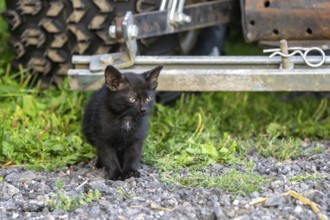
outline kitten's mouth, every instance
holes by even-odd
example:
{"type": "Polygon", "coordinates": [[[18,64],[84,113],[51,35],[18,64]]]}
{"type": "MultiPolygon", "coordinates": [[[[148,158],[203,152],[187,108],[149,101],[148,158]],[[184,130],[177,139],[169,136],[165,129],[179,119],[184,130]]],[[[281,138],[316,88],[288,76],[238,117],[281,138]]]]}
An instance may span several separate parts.
{"type": "Polygon", "coordinates": [[[141,111],[140,114],[141,116],[145,116],[149,113],[145,111],[141,111]]]}

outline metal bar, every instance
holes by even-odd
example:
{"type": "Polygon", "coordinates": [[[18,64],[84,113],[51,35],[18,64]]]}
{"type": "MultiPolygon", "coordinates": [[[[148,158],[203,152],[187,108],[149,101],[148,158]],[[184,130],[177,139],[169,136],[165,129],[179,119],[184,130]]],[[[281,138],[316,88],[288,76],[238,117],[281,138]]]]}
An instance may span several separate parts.
{"type": "MultiPolygon", "coordinates": [[[[266,69],[188,69],[165,69],[160,73],[158,91],[330,91],[330,68],[324,69],[296,69],[292,70],[266,69]]],[[[86,70],[69,70],[69,81],[72,89],[81,90],[94,90],[100,88],[104,82],[104,74],[100,72],[96,74],[86,70]]],[[[132,71],[141,73],[148,69],[132,70],[130,68],[127,72],[132,71]]]]}
{"type": "Polygon", "coordinates": [[[172,20],[173,20],[175,12],[177,8],[177,4],[178,0],[174,0],[172,5],[171,6],[169,15],[169,19],[172,20]]]}
{"type": "Polygon", "coordinates": [[[167,0],[162,0],[159,10],[161,11],[165,10],[165,8],[167,4],[167,0]]]}
{"type": "MultiPolygon", "coordinates": [[[[330,91],[330,56],[325,56],[323,65],[317,69],[308,67],[305,63],[302,57],[296,56],[290,58],[290,62],[295,65],[295,69],[279,69],[281,62],[281,57],[276,57],[270,58],[263,56],[221,56],[217,57],[201,56],[137,56],[135,60],[135,66],[120,71],[125,72],[132,72],[142,73],[152,68],[157,65],[165,65],[161,73],[158,90],[161,91],[330,91]]],[[[97,68],[92,72],[88,69],[89,65],[99,59],[97,57],[102,55],[76,57],[73,61],[75,66],[83,69],[79,69],[69,70],[68,74],[71,88],[78,90],[94,90],[100,88],[104,82],[104,75],[103,71],[104,67],[97,68]]],[[[309,62],[318,62],[323,59],[321,56],[310,56],[309,62]]]]}
{"type": "Polygon", "coordinates": [[[183,11],[184,6],[185,2],[185,0],[179,0],[178,11],[180,13],[184,12],[183,11]]]}
{"type": "MultiPolygon", "coordinates": [[[[288,48],[287,41],[285,40],[281,40],[280,43],[280,49],[282,52],[283,53],[287,55],[288,55],[288,48]]],[[[289,58],[287,57],[281,57],[282,63],[282,68],[287,69],[289,69],[289,58]]]]}
{"type": "Polygon", "coordinates": [[[191,5],[184,8],[183,13],[191,18],[191,22],[187,23],[174,27],[168,23],[168,11],[156,11],[145,13],[137,14],[133,16],[133,24],[137,25],[139,29],[137,39],[139,39],[173,33],[194,29],[220,24],[224,24],[230,22],[235,16],[235,12],[239,13],[238,4],[238,0],[220,0],[218,1],[206,2],[198,4],[191,5]]]}
{"type": "MultiPolygon", "coordinates": [[[[140,64],[159,64],[157,65],[166,64],[203,64],[207,65],[210,64],[243,65],[257,65],[280,64],[281,62],[281,57],[276,57],[270,58],[263,56],[204,56],[137,56],[135,59],[135,64],[139,65],[140,64]]],[[[298,56],[294,57],[291,57],[293,63],[298,64],[304,64],[303,58],[298,56]]],[[[311,62],[317,62],[323,59],[319,56],[314,56],[309,58],[311,62]]],[[[326,56],[324,64],[330,64],[330,56],[326,56]]]]}
{"type": "MultiPolygon", "coordinates": [[[[265,56],[204,56],[135,56],[135,65],[178,65],[176,64],[185,65],[207,65],[211,64],[228,65],[260,65],[260,66],[272,64],[281,64],[281,57],[277,57],[269,58],[265,56]]],[[[92,56],[73,56],[72,63],[75,64],[84,64],[89,65],[91,60],[92,56]]],[[[304,60],[299,56],[294,56],[289,60],[295,64],[304,64],[304,60]]],[[[313,56],[308,59],[312,62],[318,62],[323,59],[319,56],[313,56]]],[[[325,64],[330,64],[330,56],[326,56],[325,60],[325,64]]]]}

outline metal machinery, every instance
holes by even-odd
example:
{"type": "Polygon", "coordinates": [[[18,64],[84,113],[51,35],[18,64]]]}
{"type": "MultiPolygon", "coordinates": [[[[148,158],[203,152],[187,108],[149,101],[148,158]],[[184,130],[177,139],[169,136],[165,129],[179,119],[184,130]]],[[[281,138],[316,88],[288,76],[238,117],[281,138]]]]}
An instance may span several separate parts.
{"type": "Polygon", "coordinates": [[[159,91],[330,91],[330,57],[325,54],[330,48],[330,1],[324,0],[224,0],[208,1],[199,1],[195,4],[190,4],[185,7],[185,0],[162,0],[159,10],[138,14],[126,13],[124,17],[117,18],[116,24],[109,27],[109,35],[122,44],[122,51],[115,53],[85,56],[81,55],[73,56],[72,61],[74,68],[68,71],[71,89],[90,90],[99,88],[104,82],[103,71],[109,63],[124,71],[131,71],[142,72],[156,65],[164,65],[158,88],[159,91]],[[263,51],[268,56],[140,56],[137,47],[137,40],[145,38],[192,30],[231,22],[240,17],[246,42],[256,42],[268,48],[263,51]]]}

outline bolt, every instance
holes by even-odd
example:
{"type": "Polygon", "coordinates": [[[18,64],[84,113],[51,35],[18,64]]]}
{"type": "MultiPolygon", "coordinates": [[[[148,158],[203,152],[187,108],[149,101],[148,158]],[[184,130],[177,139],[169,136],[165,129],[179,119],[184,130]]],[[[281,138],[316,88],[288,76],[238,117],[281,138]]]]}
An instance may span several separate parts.
{"type": "Polygon", "coordinates": [[[173,19],[169,21],[171,22],[170,23],[176,28],[181,25],[183,25],[191,22],[191,17],[183,13],[176,13],[173,19]]]}
{"type": "Polygon", "coordinates": [[[111,25],[109,28],[109,34],[111,38],[116,39],[116,26],[115,25],[111,25]]]}
{"type": "Polygon", "coordinates": [[[191,21],[191,17],[187,15],[183,14],[182,13],[182,18],[181,19],[183,23],[190,23],[191,21]]]}

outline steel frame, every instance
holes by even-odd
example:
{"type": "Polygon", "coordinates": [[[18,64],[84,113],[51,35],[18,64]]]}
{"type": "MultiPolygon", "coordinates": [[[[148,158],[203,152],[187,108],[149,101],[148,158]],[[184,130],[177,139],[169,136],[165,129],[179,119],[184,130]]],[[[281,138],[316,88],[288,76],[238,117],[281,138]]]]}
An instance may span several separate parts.
{"type": "MultiPolygon", "coordinates": [[[[330,91],[330,56],[326,56],[323,50],[329,49],[330,45],[323,45],[309,48],[301,47],[290,48],[285,40],[280,40],[280,47],[263,51],[272,53],[269,57],[263,56],[223,56],[219,57],[201,56],[137,56],[137,39],[147,37],[160,35],[200,27],[197,25],[208,26],[229,21],[232,15],[223,10],[227,7],[233,10],[234,0],[222,0],[188,7],[183,10],[184,15],[191,17],[191,23],[180,22],[173,25],[168,19],[170,13],[164,10],[138,15],[133,15],[128,11],[123,19],[119,19],[116,25],[109,28],[110,36],[115,37],[122,43],[123,52],[110,54],[87,56],[74,56],[72,60],[75,69],[69,70],[68,74],[71,88],[79,90],[94,90],[100,88],[104,82],[103,72],[107,65],[111,64],[123,71],[132,71],[141,73],[150,69],[157,65],[164,65],[159,80],[158,91],[330,91]],[[144,24],[145,19],[150,20],[150,15],[155,15],[156,22],[144,24]],[[318,52],[319,56],[308,56],[311,51],[318,52]],[[205,11],[209,12],[204,20],[202,15],[205,11]],[[297,54],[302,56],[293,56],[297,54]],[[218,8],[214,8],[216,4],[218,8]]],[[[173,6],[175,10],[177,4],[173,6]]],[[[178,13],[182,13],[181,8],[178,13]]]]}
{"type": "MultiPolygon", "coordinates": [[[[122,71],[141,73],[157,65],[164,65],[159,80],[158,91],[330,91],[330,56],[326,56],[323,66],[316,69],[306,66],[302,57],[291,57],[290,62],[294,65],[295,69],[279,69],[282,62],[281,57],[277,57],[269,58],[265,56],[226,56],[220,57],[198,56],[137,56],[135,59],[135,65],[122,71]]],[[[78,69],[69,70],[69,80],[71,88],[77,90],[95,90],[101,87],[104,82],[104,75],[103,70],[92,72],[88,69],[92,56],[84,56],[82,57],[76,57],[73,61],[78,69]]],[[[320,56],[313,56],[308,60],[313,63],[320,62],[323,58],[320,56]]]]}

